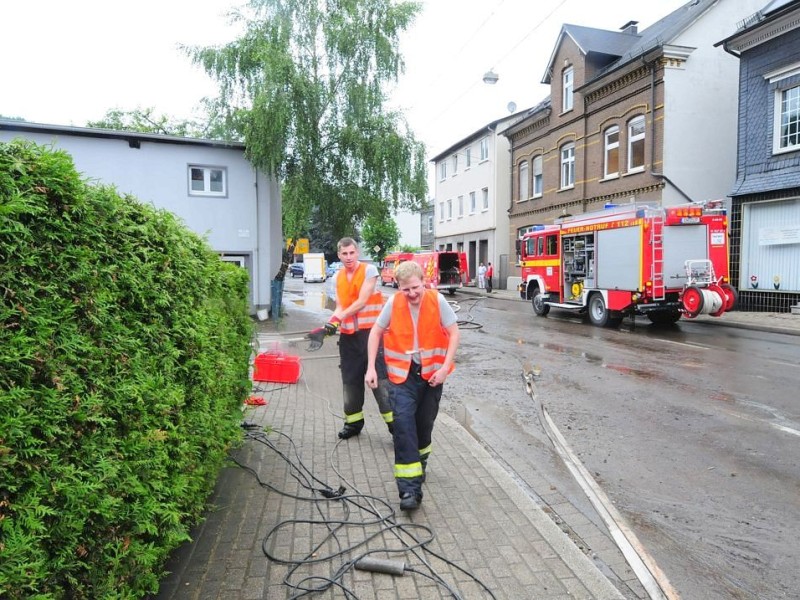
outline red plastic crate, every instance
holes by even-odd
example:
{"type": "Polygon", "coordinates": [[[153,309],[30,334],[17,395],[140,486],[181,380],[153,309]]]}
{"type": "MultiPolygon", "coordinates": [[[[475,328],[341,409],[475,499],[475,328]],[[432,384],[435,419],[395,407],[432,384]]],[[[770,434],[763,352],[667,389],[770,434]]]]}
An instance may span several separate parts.
{"type": "Polygon", "coordinates": [[[300,374],[300,357],[286,354],[269,352],[257,355],[254,366],[253,380],[257,381],[283,383],[295,383],[299,380],[300,374]]]}

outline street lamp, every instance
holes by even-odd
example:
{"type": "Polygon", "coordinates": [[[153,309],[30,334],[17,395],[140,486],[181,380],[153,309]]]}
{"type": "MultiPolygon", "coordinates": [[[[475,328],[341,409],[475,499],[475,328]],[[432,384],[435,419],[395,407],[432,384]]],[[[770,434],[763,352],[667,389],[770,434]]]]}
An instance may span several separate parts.
{"type": "Polygon", "coordinates": [[[483,76],[482,80],[485,84],[492,85],[496,84],[499,79],[499,75],[493,71],[493,69],[488,70],[483,76]]]}

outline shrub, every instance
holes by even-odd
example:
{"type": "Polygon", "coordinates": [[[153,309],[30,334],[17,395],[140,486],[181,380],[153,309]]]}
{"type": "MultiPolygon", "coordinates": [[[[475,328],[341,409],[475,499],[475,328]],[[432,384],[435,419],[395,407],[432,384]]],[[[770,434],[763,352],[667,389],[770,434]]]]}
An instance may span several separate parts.
{"type": "Polygon", "coordinates": [[[249,391],[248,368],[252,327],[247,305],[248,285],[245,271],[220,261],[203,239],[189,231],[171,214],[121,196],[111,187],[90,185],[80,177],[67,153],[17,141],[0,145],[0,596],[10,598],[136,598],[155,591],[168,553],[187,538],[190,526],[198,520],[229,447],[241,438],[241,406],[249,391]]]}

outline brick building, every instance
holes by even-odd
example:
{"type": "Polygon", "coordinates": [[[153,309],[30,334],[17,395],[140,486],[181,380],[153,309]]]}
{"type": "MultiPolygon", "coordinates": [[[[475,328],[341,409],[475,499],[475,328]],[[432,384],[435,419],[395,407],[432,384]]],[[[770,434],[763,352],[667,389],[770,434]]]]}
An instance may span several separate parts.
{"type": "MultiPolygon", "coordinates": [[[[693,0],[639,33],[636,21],[627,22],[618,32],[565,24],[557,39],[543,79],[552,91],[521,120],[503,132],[511,144],[511,176],[510,247],[534,225],[552,223],[555,218],[596,210],[608,203],[649,203],[666,206],[726,197],[735,173],[735,134],[737,118],[737,67],[735,58],[714,47],[720,32],[729,31],[734,24],[752,12],[759,3],[753,0],[693,0]]],[[[510,275],[520,274],[511,257],[510,275]]]]}

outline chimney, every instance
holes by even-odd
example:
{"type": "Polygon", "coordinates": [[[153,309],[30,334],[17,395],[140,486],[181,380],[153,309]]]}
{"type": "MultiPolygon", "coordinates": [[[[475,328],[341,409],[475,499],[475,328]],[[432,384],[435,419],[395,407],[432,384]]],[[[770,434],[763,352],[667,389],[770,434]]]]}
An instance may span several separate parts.
{"type": "Polygon", "coordinates": [[[626,34],[637,35],[638,31],[637,24],[638,26],[638,21],[632,21],[634,20],[628,22],[620,28],[621,32],[626,34]]]}

